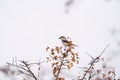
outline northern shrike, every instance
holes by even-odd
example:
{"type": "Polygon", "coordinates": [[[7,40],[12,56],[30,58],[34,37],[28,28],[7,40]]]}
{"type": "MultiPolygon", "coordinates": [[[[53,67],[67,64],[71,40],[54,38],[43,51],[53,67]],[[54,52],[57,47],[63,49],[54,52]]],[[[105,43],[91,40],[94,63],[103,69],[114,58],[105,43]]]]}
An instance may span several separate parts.
{"type": "Polygon", "coordinates": [[[79,47],[76,45],[71,43],[73,42],[68,40],[67,39],[65,36],[60,36],[59,39],[61,39],[62,44],[66,47],[76,46],[79,47]]]}

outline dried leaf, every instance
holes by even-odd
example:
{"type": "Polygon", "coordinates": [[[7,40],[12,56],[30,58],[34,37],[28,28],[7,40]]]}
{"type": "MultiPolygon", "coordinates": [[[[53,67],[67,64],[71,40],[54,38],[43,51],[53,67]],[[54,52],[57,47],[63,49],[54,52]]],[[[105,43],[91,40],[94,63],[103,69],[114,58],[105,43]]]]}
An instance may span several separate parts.
{"type": "Polygon", "coordinates": [[[57,60],[58,58],[58,56],[54,56],[53,59],[53,60],[57,60]]]}
{"type": "Polygon", "coordinates": [[[50,50],[50,47],[47,47],[46,50],[47,52],[49,48],[50,50]]]}
{"type": "Polygon", "coordinates": [[[73,65],[73,63],[69,63],[67,66],[68,69],[71,69],[73,65]]]}
{"type": "Polygon", "coordinates": [[[110,72],[109,70],[108,75],[111,74],[111,70],[110,72]]]}
{"type": "Polygon", "coordinates": [[[61,77],[57,80],[65,80],[65,79],[61,77]]]}
{"type": "Polygon", "coordinates": [[[56,52],[59,53],[59,49],[60,51],[59,47],[55,47],[56,52]]]}

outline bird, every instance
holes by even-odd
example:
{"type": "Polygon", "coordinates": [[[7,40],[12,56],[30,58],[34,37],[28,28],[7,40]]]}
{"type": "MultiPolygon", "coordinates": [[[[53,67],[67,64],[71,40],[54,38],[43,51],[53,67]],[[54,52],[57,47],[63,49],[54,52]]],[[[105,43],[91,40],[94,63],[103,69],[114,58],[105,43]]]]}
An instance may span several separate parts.
{"type": "Polygon", "coordinates": [[[68,39],[64,36],[60,36],[59,39],[61,39],[61,43],[66,47],[72,47],[74,46],[79,47],[71,42],[73,41],[66,40],[68,39]]]}

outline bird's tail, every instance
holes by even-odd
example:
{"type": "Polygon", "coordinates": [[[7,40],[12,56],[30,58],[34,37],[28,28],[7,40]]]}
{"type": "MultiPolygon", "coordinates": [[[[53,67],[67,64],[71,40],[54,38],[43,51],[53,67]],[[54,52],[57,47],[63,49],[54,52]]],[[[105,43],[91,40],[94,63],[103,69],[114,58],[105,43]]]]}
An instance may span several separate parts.
{"type": "Polygon", "coordinates": [[[78,47],[78,45],[72,44],[74,46],[78,47]]]}

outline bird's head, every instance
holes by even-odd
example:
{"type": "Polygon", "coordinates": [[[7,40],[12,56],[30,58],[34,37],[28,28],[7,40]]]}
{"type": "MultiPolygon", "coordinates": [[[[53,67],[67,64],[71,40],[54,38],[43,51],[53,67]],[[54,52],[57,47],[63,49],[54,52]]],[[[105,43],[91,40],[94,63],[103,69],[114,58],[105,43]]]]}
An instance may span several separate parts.
{"type": "Polygon", "coordinates": [[[66,37],[64,36],[60,36],[59,39],[64,40],[66,40],[66,37]]]}

